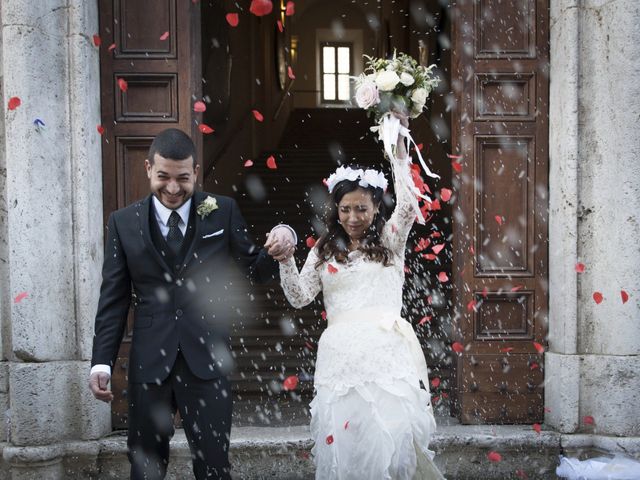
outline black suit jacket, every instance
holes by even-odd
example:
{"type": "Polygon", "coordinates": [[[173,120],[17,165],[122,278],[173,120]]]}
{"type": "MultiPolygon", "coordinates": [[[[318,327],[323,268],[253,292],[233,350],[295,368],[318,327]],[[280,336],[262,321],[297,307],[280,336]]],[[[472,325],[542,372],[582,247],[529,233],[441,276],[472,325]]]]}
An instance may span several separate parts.
{"type": "Polygon", "coordinates": [[[192,216],[194,229],[184,239],[192,235],[192,242],[185,249],[183,263],[171,262],[167,254],[154,244],[150,222],[157,222],[151,217],[151,196],[113,213],[109,217],[103,269],[103,278],[95,324],[92,365],[107,364],[113,368],[125,329],[128,311],[132,301],[134,308],[134,326],[129,362],[129,382],[150,383],[161,381],[168,376],[180,348],[192,372],[201,379],[214,379],[229,371],[230,319],[238,306],[231,293],[234,287],[229,280],[228,273],[234,260],[254,282],[265,282],[278,277],[277,263],[262,249],[257,248],[249,238],[245,222],[235,201],[231,198],[196,191],[192,199],[194,209],[209,195],[217,200],[218,208],[202,219],[199,215],[192,216]]]}

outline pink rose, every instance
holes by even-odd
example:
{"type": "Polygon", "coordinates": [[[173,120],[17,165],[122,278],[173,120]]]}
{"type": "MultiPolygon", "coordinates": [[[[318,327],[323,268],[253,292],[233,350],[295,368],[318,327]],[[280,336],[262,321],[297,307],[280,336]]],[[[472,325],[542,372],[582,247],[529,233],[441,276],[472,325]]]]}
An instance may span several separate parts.
{"type": "Polygon", "coordinates": [[[372,81],[367,79],[357,88],[355,98],[356,98],[356,102],[360,108],[366,109],[378,104],[380,101],[377,85],[372,81]]]}

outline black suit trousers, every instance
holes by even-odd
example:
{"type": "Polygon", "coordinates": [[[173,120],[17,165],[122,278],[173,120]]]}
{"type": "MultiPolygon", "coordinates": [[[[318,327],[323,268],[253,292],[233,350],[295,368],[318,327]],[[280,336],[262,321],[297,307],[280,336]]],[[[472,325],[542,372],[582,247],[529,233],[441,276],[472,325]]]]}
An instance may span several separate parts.
{"type": "Polygon", "coordinates": [[[164,479],[169,461],[169,443],[174,433],[173,421],[176,411],[180,412],[193,461],[193,471],[197,480],[212,479],[231,480],[228,454],[232,407],[231,385],[228,378],[222,377],[211,380],[203,380],[195,376],[190,370],[182,354],[178,352],[177,358],[169,375],[164,381],[150,384],[144,383],[129,383],[129,409],[128,454],[131,465],[131,480],[159,480],[164,479]]]}

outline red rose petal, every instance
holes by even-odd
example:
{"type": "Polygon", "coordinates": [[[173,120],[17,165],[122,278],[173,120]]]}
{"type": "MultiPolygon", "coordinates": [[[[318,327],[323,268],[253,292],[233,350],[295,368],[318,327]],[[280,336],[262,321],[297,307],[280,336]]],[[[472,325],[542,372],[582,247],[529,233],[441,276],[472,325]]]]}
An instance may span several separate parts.
{"type": "Polygon", "coordinates": [[[314,350],[314,349],[313,345],[308,342],[305,342],[305,346],[310,350],[314,350]]]}
{"type": "Polygon", "coordinates": [[[94,46],[98,47],[101,45],[102,41],[99,35],[95,34],[94,33],[93,38],[92,36],[94,46]]]}
{"type": "Polygon", "coordinates": [[[437,277],[439,281],[443,283],[448,281],[449,279],[449,278],[446,273],[447,272],[439,272],[437,277]]]}
{"type": "Polygon", "coordinates": [[[469,252],[471,255],[475,255],[475,250],[473,245],[472,244],[469,248],[469,252]]]}
{"type": "Polygon", "coordinates": [[[169,31],[164,32],[159,38],[162,41],[164,41],[168,39],[170,34],[169,31]]]}
{"type": "Polygon", "coordinates": [[[293,1],[287,1],[286,6],[285,15],[287,16],[291,16],[295,14],[295,5],[293,1]]]}
{"type": "Polygon", "coordinates": [[[530,366],[530,370],[532,371],[537,369],[539,368],[539,364],[535,362],[532,362],[530,366]]]}
{"type": "Polygon", "coordinates": [[[206,107],[207,108],[205,103],[201,101],[196,101],[194,104],[193,108],[194,112],[201,113],[206,111],[206,107]]]}
{"type": "Polygon", "coordinates": [[[105,131],[105,128],[101,125],[97,125],[97,130],[100,135],[103,135],[105,131]]]}
{"type": "Polygon", "coordinates": [[[292,80],[296,78],[292,68],[291,66],[288,66],[287,69],[288,78],[292,80]]]}
{"type": "Polygon", "coordinates": [[[277,26],[280,33],[282,33],[284,30],[284,28],[281,20],[279,18],[277,21],[277,26]]]}
{"type": "Polygon", "coordinates": [[[275,158],[272,154],[271,156],[269,156],[266,162],[267,167],[270,169],[277,169],[275,158]]]}
{"type": "Polygon", "coordinates": [[[500,349],[500,352],[504,353],[508,353],[514,350],[514,347],[505,347],[500,349]]]}
{"type": "Polygon", "coordinates": [[[550,408],[545,406],[544,408],[544,412],[549,413],[551,412],[551,409],[550,408]]]}
{"type": "Polygon", "coordinates": [[[207,125],[203,123],[200,123],[198,127],[200,132],[204,134],[210,134],[214,132],[214,129],[207,125]]]}
{"type": "Polygon", "coordinates": [[[440,400],[440,396],[434,396],[432,399],[432,403],[435,404],[440,400]]]}
{"type": "Polygon", "coordinates": [[[510,291],[512,292],[516,292],[524,288],[524,285],[517,285],[513,287],[512,287],[510,291]]]}
{"type": "Polygon", "coordinates": [[[297,375],[291,375],[293,376],[288,376],[283,382],[283,386],[284,390],[289,391],[293,390],[297,387],[299,379],[298,379],[297,375]]]}
{"type": "Polygon", "coordinates": [[[438,245],[434,245],[432,248],[432,250],[436,255],[440,253],[440,252],[445,246],[445,244],[440,244],[438,245]]]}
{"type": "Polygon", "coordinates": [[[392,233],[397,233],[398,231],[397,225],[393,224],[391,226],[392,233]]]}
{"type": "Polygon", "coordinates": [[[19,303],[25,298],[28,296],[27,292],[21,292],[14,298],[14,302],[15,304],[19,303]]]}
{"type": "Polygon", "coordinates": [[[503,217],[499,215],[496,215],[494,218],[496,222],[500,225],[504,224],[503,223],[503,217]]]}
{"type": "Polygon", "coordinates": [[[545,349],[544,346],[537,342],[533,342],[533,345],[537,352],[540,354],[544,353],[545,349]]]}
{"type": "Polygon", "coordinates": [[[584,416],[583,419],[584,424],[588,425],[592,425],[596,422],[595,421],[593,416],[584,416]]]}
{"type": "Polygon", "coordinates": [[[459,342],[454,342],[451,347],[453,351],[454,351],[457,353],[462,353],[464,350],[464,346],[459,342]]]}
{"type": "Polygon", "coordinates": [[[247,159],[244,163],[244,165],[243,166],[247,168],[253,166],[254,162],[250,159],[247,159]]]}
{"type": "Polygon", "coordinates": [[[449,201],[452,195],[452,190],[446,188],[442,188],[440,191],[440,196],[442,200],[446,202],[449,201]]]}
{"type": "Polygon", "coordinates": [[[431,254],[421,254],[421,256],[427,260],[432,261],[436,259],[438,257],[434,254],[430,253],[431,254]]]}
{"type": "Polygon", "coordinates": [[[122,92],[126,92],[128,88],[128,84],[127,81],[122,78],[120,78],[117,80],[119,88],[122,92]]]}
{"type": "Polygon", "coordinates": [[[629,295],[626,291],[622,290],[621,289],[620,293],[623,305],[624,304],[629,300],[629,295]]]}
{"type": "Polygon", "coordinates": [[[427,238],[419,238],[417,244],[414,248],[414,251],[417,252],[421,251],[425,249],[430,245],[431,241],[427,238]]]}
{"type": "Polygon", "coordinates": [[[602,293],[596,291],[596,292],[593,293],[593,298],[596,304],[600,304],[603,300],[603,296],[602,293]]]}
{"type": "Polygon", "coordinates": [[[436,377],[432,379],[431,380],[431,384],[433,388],[437,388],[440,384],[441,382],[440,378],[436,377]]]}
{"type": "Polygon", "coordinates": [[[225,18],[226,18],[227,23],[232,27],[236,27],[239,23],[239,15],[236,13],[228,13],[225,18]]]}
{"type": "Polygon", "coordinates": [[[306,238],[306,244],[308,248],[312,248],[314,247],[316,243],[316,239],[311,236],[310,236],[306,238]]]}
{"type": "Polygon", "coordinates": [[[482,294],[483,298],[487,298],[488,294],[488,288],[485,286],[482,291],[482,294]]]}
{"type": "Polygon", "coordinates": [[[117,44],[113,43],[108,47],[108,51],[111,52],[116,49],[116,45],[117,44]]]}
{"type": "Polygon", "coordinates": [[[259,122],[263,122],[264,118],[262,114],[257,110],[252,110],[253,115],[255,119],[259,122]]]}
{"type": "Polygon", "coordinates": [[[473,299],[469,301],[467,305],[467,310],[471,312],[472,311],[476,311],[476,307],[477,303],[475,299],[473,299]]]}
{"type": "Polygon", "coordinates": [[[456,161],[452,161],[451,164],[453,168],[456,173],[461,173],[462,171],[462,164],[456,161]]]}
{"type": "Polygon", "coordinates": [[[498,462],[502,461],[502,457],[498,452],[492,451],[487,454],[487,456],[488,460],[492,462],[498,462]]]}
{"type": "Polygon", "coordinates": [[[327,315],[326,311],[323,310],[321,313],[321,318],[326,321],[327,317],[327,315]]]}
{"type": "Polygon", "coordinates": [[[417,324],[422,325],[428,322],[432,319],[432,316],[424,316],[419,322],[419,323],[417,324]]]}
{"type": "Polygon", "coordinates": [[[250,12],[258,17],[266,15],[272,12],[273,6],[272,2],[269,0],[252,0],[250,7],[250,12]]]}
{"type": "Polygon", "coordinates": [[[346,430],[347,429],[349,425],[349,421],[346,421],[344,425],[344,429],[346,430]]]}
{"type": "Polygon", "coordinates": [[[331,264],[328,264],[328,271],[330,274],[334,274],[338,272],[338,269],[331,264]]]}
{"type": "Polygon", "coordinates": [[[432,304],[432,297],[430,294],[427,298],[427,302],[429,306],[430,305],[432,304]]]}
{"type": "Polygon", "coordinates": [[[8,102],[8,109],[10,110],[14,110],[21,105],[21,99],[18,97],[11,97],[8,102]]]}
{"type": "Polygon", "coordinates": [[[585,269],[585,264],[583,263],[578,262],[575,266],[575,271],[578,273],[584,273],[585,269]]]}
{"type": "Polygon", "coordinates": [[[534,423],[532,426],[533,430],[539,434],[541,433],[541,425],[537,423],[534,423]]]}
{"type": "Polygon", "coordinates": [[[329,445],[333,443],[334,441],[334,439],[332,435],[330,435],[326,437],[326,443],[329,445]]]}

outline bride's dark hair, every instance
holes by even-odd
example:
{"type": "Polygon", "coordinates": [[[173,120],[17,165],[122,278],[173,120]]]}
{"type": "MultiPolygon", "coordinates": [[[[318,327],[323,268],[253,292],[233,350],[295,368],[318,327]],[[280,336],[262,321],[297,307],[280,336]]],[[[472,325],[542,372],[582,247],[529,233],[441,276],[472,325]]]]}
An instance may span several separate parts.
{"type": "Polygon", "coordinates": [[[381,262],[386,266],[390,265],[391,253],[389,249],[382,245],[381,236],[383,228],[386,222],[386,208],[383,198],[384,193],[382,188],[360,186],[358,181],[343,180],[335,186],[328,200],[328,211],[325,217],[326,231],[319,239],[316,245],[319,258],[316,268],[326,262],[333,256],[338,263],[346,263],[349,252],[348,248],[350,237],[343,228],[339,221],[338,205],[345,194],[361,189],[370,194],[374,205],[378,208],[371,225],[366,231],[360,242],[358,250],[363,252],[368,259],[372,261],[381,262]]]}

